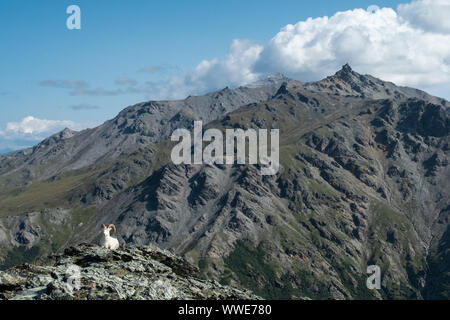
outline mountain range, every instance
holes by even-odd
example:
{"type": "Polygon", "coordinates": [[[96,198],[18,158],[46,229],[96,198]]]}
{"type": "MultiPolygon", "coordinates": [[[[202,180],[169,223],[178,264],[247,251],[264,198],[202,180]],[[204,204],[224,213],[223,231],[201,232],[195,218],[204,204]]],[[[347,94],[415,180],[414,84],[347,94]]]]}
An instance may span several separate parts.
{"type": "Polygon", "coordinates": [[[66,129],[46,139],[34,147],[0,156],[0,268],[6,269],[51,252],[58,252],[77,243],[98,241],[102,224],[115,223],[122,246],[155,244],[185,258],[200,269],[202,277],[228,285],[249,289],[262,298],[293,299],[306,297],[316,299],[450,299],[449,221],[450,203],[449,197],[450,103],[416,89],[404,87],[353,71],[347,64],[335,74],[317,82],[303,83],[278,74],[252,84],[175,101],[149,101],[126,108],[114,118],[95,128],[77,132],[66,129]],[[205,128],[280,129],[280,170],[276,176],[261,176],[258,165],[174,165],[170,158],[172,132],[178,128],[192,129],[195,120],[202,120],[205,128]],[[369,290],[366,286],[368,265],[379,265],[382,275],[381,290],[369,290]]]}

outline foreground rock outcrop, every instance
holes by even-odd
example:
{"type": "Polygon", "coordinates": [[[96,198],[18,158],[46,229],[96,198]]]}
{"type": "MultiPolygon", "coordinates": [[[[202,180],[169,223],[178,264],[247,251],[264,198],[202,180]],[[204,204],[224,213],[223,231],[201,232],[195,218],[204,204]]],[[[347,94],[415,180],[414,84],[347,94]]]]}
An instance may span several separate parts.
{"type": "Polygon", "coordinates": [[[66,249],[63,254],[50,256],[33,264],[25,264],[0,273],[0,299],[14,300],[75,299],[133,299],[140,300],[144,299],[155,300],[178,299],[259,299],[248,291],[243,291],[227,286],[223,286],[214,281],[208,281],[197,278],[198,269],[183,259],[168,252],[152,246],[138,247],[133,247],[112,251],[97,246],[83,244],[66,249]]]}

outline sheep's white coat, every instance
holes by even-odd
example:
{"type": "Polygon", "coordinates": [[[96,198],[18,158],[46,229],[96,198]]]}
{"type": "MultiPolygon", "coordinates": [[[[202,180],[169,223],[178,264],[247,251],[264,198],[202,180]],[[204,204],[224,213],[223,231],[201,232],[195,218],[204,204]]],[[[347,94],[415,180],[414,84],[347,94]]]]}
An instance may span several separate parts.
{"type": "Polygon", "coordinates": [[[119,243],[118,239],[115,238],[110,236],[110,231],[113,229],[110,227],[105,227],[104,225],[103,230],[103,235],[101,241],[101,246],[111,250],[115,250],[119,248],[119,243]]]}

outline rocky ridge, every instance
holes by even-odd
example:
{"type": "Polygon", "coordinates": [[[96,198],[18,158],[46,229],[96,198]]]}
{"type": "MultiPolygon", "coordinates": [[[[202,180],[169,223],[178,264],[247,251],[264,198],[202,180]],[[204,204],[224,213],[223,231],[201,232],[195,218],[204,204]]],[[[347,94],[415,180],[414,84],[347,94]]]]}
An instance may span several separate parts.
{"type": "Polygon", "coordinates": [[[166,251],[153,246],[123,248],[113,251],[96,246],[83,244],[65,249],[63,254],[50,256],[35,263],[18,266],[0,273],[0,299],[15,300],[112,300],[122,299],[143,300],[166,300],[181,299],[185,300],[218,299],[260,299],[248,291],[240,290],[227,286],[223,286],[216,282],[200,279],[198,269],[184,260],[166,251]]]}

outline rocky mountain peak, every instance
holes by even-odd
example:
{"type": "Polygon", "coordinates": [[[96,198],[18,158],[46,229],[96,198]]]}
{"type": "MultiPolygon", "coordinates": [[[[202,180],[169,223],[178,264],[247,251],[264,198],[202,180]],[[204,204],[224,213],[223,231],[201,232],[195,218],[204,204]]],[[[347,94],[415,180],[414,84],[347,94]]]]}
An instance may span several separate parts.
{"type": "Polygon", "coordinates": [[[62,139],[70,138],[71,137],[75,134],[77,133],[77,132],[66,127],[67,128],[63,129],[60,133],[59,131],[59,137],[62,139]]]}
{"type": "Polygon", "coordinates": [[[347,62],[346,64],[342,66],[342,69],[338,72],[350,73],[354,72],[353,71],[351,67],[347,62]]]}
{"type": "Polygon", "coordinates": [[[77,134],[77,131],[72,130],[68,128],[66,128],[61,131],[56,133],[44,140],[33,148],[33,150],[37,150],[51,146],[62,142],[73,137],[77,134]]]}
{"type": "Polygon", "coordinates": [[[359,74],[353,70],[349,64],[348,63],[344,65],[343,65],[341,69],[335,73],[336,74],[330,78],[335,78],[336,80],[340,80],[348,83],[360,81],[364,78],[364,76],[359,74]]]}
{"type": "MultiPolygon", "coordinates": [[[[351,66],[347,63],[333,75],[319,81],[305,84],[306,88],[315,92],[329,93],[338,96],[349,96],[373,99],[388,99],[395,98],[399,99],[407,97],[415,97],[420,94],[408,88],[400,87],[392,83],[384,81],[369,75],[363,75],[354,71],[351,66]]],[[[431,99],[430,95],[427,99],[431,99]]],[[[422,99],[424,96],[422,93],[422,99]]]]}
{"type": "Polygon", "coordinates": [[[77,131],[72,130],[66,127],[66,128],[61,131],[54,134],[47,139],[49,139],[53,141],[58,141],[66,139],[71,138],[76,134],[77,134],[77,131]]]}

